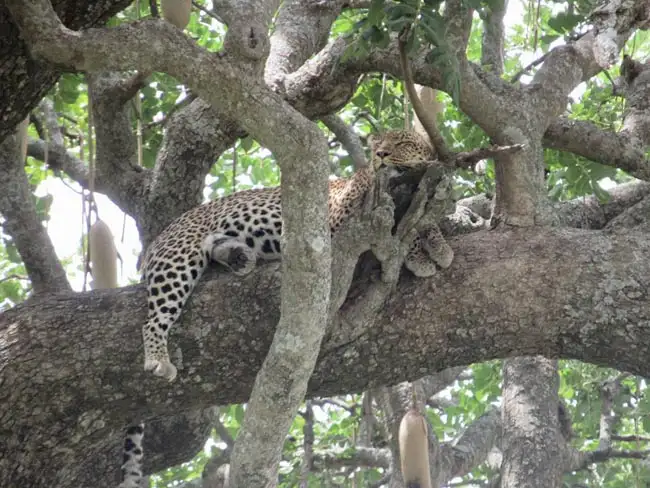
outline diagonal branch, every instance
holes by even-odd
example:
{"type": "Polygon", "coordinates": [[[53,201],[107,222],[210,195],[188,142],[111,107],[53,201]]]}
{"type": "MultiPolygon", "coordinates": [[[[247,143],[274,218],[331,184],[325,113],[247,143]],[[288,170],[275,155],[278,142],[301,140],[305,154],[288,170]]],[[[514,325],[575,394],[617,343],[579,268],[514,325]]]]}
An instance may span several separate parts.
{"type": "Polygon", "coordinates": [[[546,147],[570,152],[602,164],[615,167],[627,172],[631,175],[643,180],[650,180],[650,162],[646,156],[644,150],[636,144],[637,140],[632,140],[627,132],[615,132],[603,130],[591,122],[575,120],[564,118],[558,118],[549,126],[544,135],[544,146],[546,147]]]}
{"type": "Polygon", "coordinates": [[[63,292],[71,290],[65,271],[57,257],[52,243],[37,213],[33,194],[24,167],[24,162],[21,158],[20,143],[16,137],[7,137],[0,145],[0,215],[4,218],[3,229],[12,238],[20,254],[31,281],[34,293],[63,292]]]}
{"type": "Polygon", "coordinates": [[[350,126],[348,126],[338,115],[327,115],[321,118],[322,122],[333,132],[343,148],[347,151],[353,162],[355,170],[368,166],[366,159],[364,149],[359,137],[350,126]]]}
{"type": "Polygon", "coordinates": [[[440,451],[440,470],[438,476],[439,482],[447,482],[455,477],[463,476],[485,461],[492,448],[496,446],[501,436],[501,419],[500,412],[496,409],[491,409],[469,425],[465,431],[454,441],[441,444],[440,451]]]}
{"type": "Polygon", "coordinates": [[[534,89],[529,92],[541,116],[546,119],[546,125],[563,111],[566,104],[566,97],[580,82],[588,79],[604,69],[608,69],[615,61],[623,44],[637,26],[643,25],[648,17],[648,9],[647,2],[605,2],[606,8],[597,8],[590,16],[594,26],[593,30],[571,44],[557,47],[550,51],[543,64],[533,78],[534,89]],[[617,5],[616,9],[608,7],[612,5],[617,5]]]}

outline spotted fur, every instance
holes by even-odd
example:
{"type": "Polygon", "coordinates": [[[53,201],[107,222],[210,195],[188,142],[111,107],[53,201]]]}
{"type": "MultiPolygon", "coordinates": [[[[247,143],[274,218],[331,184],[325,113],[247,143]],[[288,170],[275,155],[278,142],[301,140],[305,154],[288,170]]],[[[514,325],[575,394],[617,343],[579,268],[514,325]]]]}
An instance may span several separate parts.
{"type": "MultiPolygon", "coordinates": [[[[258,258],[264,260],[275,260],[281,257],[280,239],[282,228],[280,187],[241,191],[192,209],[175,220],[157,237],[148,250],[143,264],[143,280],[147,283],[149,309],[147,321],[143,328],[145,356],[145,369],[172,382],[178,373],[168,356],[167,341],[170,327],[178,320],[184,305],[211,259],[225,265],[237,274],[244,275],[252,271],[258,258]]],[[[390,131],[371,140],[372,165],[359,170],[350,178],[330,181],[329,191],[329,222],[331,231],[335,232],[351,215],[359,209],[367,192],[372,186],[376,170],[383,166],[397,169],[435,158],[435,152],[429,143],[415,132],[390,131]]],[[[406,267],[419,277],[432,275],[436,269],[435,259],[440,266],[446,267],[450,264],[453,253],[440,234],[434,230],[432,235],[436,239],[426,246],[421,235],[415,240],[406,259],[406,267]]]]}
{"type": "Polygon", "coordinates": [[[142,441],[144,433],[144,425],[140,424],[129,427],[126,433],[123,454],[122,475],[123,481],[117,488],[144,488],[141,483],[143,478],[142,467],[143,450],[142,445],[142,441]]]}

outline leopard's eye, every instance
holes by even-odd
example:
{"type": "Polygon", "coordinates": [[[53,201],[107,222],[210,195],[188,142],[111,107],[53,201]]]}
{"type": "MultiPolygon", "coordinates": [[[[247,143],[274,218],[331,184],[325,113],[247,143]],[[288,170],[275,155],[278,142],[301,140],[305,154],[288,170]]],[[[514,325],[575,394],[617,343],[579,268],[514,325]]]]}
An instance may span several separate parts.
{"type": "Polygon", "coordinates": [[[411,148],[415,146],[411,143],[412,142],[407,141],[400,141],[395,145],[396,147],[405,148],[411,148]]]}

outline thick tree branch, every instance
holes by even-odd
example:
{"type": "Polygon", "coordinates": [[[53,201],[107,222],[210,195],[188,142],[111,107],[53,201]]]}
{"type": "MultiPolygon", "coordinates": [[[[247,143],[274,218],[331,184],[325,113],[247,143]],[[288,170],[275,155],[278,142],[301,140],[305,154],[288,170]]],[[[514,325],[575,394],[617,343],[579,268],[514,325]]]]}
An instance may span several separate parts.
{"type": "Polygon", "coordinates": [[[357,447],[354,450],[344,455],[338,452],[318,452],[314,453],[314,469],[322,471],[329,469],[334,469],[347,466],[360,467],[379,467],[387,469],[391,463],[391,455],[388,449],[357,447]]]}
{"type": "MultiPolygon", "coordinates": [[[[336,321],[351,338],[347,343],[325,342],[309,387],[310,395],[325,396],[367,389],[373,382],[392,383],[419,376],[423,368],[433,371],[494,358],[535,353],[577,359],[649,376],[650,334],[643,325],[650,315],[650,300],[644,292],[650,269],[644,257],[650,250],[648,234],[628,231],[606,234],[601,231],[557,229],[533,229],[505,232],[477,232],[451,242],[457,257],[453,266],[433,280],[417,280],[405,274],[392,297],[361,336],[351,333],[359,319],[350,313],[368,278],[354,282],[349,298],[336,321]],[[554,287],[546,286],[552,276],[554,287]]],[[[39,435],[63,446],[77,435],[88,435],[74,418],[60,418],[67,402],[74,406],[69,412],[96,411],[103,425],[97,433],[118,445],[123,418],[147,418],[209,405],[245,401],[270,342],[278,317],[280,272],[277,264],[263,266],[248,279],[236,279],[226,274],[210,273],[197,289],[172,340],[175,361],[183,360],[180,378],[173,386],[160,384],[141,370],[140,325],[146,313],[143,286],[30,300],[0,315],[0,342],[9,345],[3,350],[2,375],[4,382],[0,417],[16,419],[14,425],[42,425],[41,431],[27,430],[28,436],[39,435]],[[100,390],[95,382],[73,381],[74,371],[84,371],[84,377],[103,378],[100,390]],[[38,410],[27,391],[39,389],[38,410]],[[62,398],[61,392],[74,382],[75,389],[62,398]],[[60,428],[61,422],[69,427],[63,439],[60,428]],[[40,378],[52,387],[44,388],[40,378]]],[[[34,469],[21,472],[6,468],[6,463],[15,466],[16,447],[26,440],[18,436],[22,429],[14,428],[0,448],[0,477],[0,484],[50,486],[52,479],[41,479],[49,462],[66,466],[66,449],[33,462],[34,469]]]]}
{"type": "Polygon", "coordinates": [[[650,179],[650,161],[646,158],[644,149],[636,144],[637,140],[632,140],[627,132],[616,133],[604,130],[590,122],[562,118],[558,118],[549,126],[544,135],[544,146],[546,147],[570,152],[602,164],[619,168],[640,179],[645,180],[650,179]]]}
{"type": "Polygon", "coordinates": [[[483,24],[484,28],[483,33],[481,55],[481,66],[499,75],[503,74],[504,60],[504,51],[505,35],[504,18],[506,14],[508,4],[508,0],[500,0],[499,2],[495,2],[491,5],[490,9],[486,9],[486,16],[483,20],[483,24]]]}
{"type": "MultiPolygon", "coordinates": [[[[65,147],[52,144],[39,139],[34,139],[30,137],[28,144],[28,156],[44,162],[47,160],[49,167],[55,170],[61,170],[68,176],[79,184],[83,188],[88,188],[88,184],[89,172],[83,161],[72,154],[66,151],[65,147]]],[[[101,177],[95,180],[95,189],[101,193],[105,193],[106,189],[101,177]]]]}
{"type": "Polygon", "coordinates": [[[602,8],[596,8],[591,16],[594,27],[593,31],[583,36],[577,41],[569,45],[557,47],[550,51],[542,66],[533,78],[535,90],[530,93],[536,101],[539,114],[546,118],[547,124],[563,110],[566,103],[565,97],[582,81],[589,79],[603,69],[607,69],[615,62],[623,44],[635,28],[643,26],[650,15],[650,10],[646,2],[605,2],[602,8]]]}
{"type": "Polygon", "coordinates": [[[138,216],[138,203],[141,202],[147,179],[147,173],[137,165],[136,152],[136,139],[131,127],[131,106],[128,102],[132,97],[134,85],[115,72],[103,72],[99,74],[87,74],[87,80],[95,132],[96,156],[96,177],[103,181],[108,197],[124,211],[133,216],[138,216]]]}
{"type": "Polygon", "coordinates": [[[607,461],[611,459],[646,459],[650,454],[650,450],[642,450],[638,451],[630,450],[617,450],[613,449],[605,451],[598,450],[586,452],[585,451],[571,450],[566,460],[566,471],[577,471],[589,468],[591,464],[607,461]]]}
{"type": "Polygon", "coordinates": [[[219,156],[234,144],[237,138],[245,135],[236,122],[223,116],[203,100],[197,98],[184,107],[179,109],[169,118],[163,142],[157,155],[155,166],[151,175],[147,196],[139,211],[140,234],[144,250],[158,234],[175,218],[203,201],[203,190],[206,176],[219,156]],[[184,182],[179,188],[178,181],[184,182]]]}
{"type": "MultiPolygon", "coordinates": [[[[622,131],[626,133],[634,144],[645,148],[650,145],[650,103],[648,100],[650,93],[650,71],[646,63],[631,62],[637,67],[641,69],[635,69],[633,75],[629,73],[625,78],[626,82],[625,91],[626,104],[622,131]]],[[[624,57],[623,65],[630,61],[630,57],[624,57]]],[[[621,71],[625,72],[624,66],[621,66],[621,71]]]]}
{"type": "Polygon", "coordinates": [[[446,26],[446,39],[448,46],[454,53],[458,57],[465,59],[465,54],[472,25],[472,21],[473,9],[469,7],[466,3],[460,0],[449,0],[446,4],[443,15],[446,26]]]}
{"type": "Polygon", "coordinates": [[[617,61],[620,50],[620,37],[629,35],[633,28],[641,29],[647,27],[650,16],[650,5],[646,2],[629,2],[616,0],[600,4],[590,13],[590,19],[595,27],[596,36],[593,49],[595,60],[601,68],[607,69],[617,61]]]}
{"type": "Polygon", "coordinates": [[[331,26],[339,14],[343,5],[343,1],[338,0],[319,4],[314,2],[306,2],[298,0],[292,0],[283,2],[274,25],[274,31],[271,37],[270,53],[266,63],[265,76],[266,83],[271,87],[277,90],[283,91],[283,82],[286,75],[293,72],[315,53],[322,49],[328,40],[331,26]]]}
{"type": "Polygon", "coordinates": [[[429,375],[419,379],[418,381],[423,389],[424,395],[423,401],[438,393],[454,382],[458,377],[466,368],[463,365],[458,367],[448,368],[433,375],[429,375]]]}
{"type": "Polygon", "coordinates": [[[646,220],[643,213],[644,202],[650,194],[650,184],[642,181],[634,181],[619,185],[609,191],[610,198],[607,202],[603,203],[594,195],[582,199],[559,203],[554,206],[559,219],[562,224],[569,227],[587,229],[600,229],[611,226],[612,228],[621,227],[630,228],[646,220]]]}
{"type": "Polygon", "coordinates": [[[618,417],[613,410],[615,398],[619,395],[622,387],[622,381],[627,375],[623,374],[615,378],[610,379],[604,382],[601,386],[601,413],[599,427],[599,441],[597,450],[602,451],[607,451],[611,449],[612,436],[618,417]]]}

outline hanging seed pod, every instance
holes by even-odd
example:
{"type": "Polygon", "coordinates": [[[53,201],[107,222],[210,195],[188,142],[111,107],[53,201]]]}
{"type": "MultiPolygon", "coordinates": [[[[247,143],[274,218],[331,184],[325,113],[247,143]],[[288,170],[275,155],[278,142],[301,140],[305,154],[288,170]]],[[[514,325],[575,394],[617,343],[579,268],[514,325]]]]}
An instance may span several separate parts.
{"type": "Polygon", "coordinates": [[[422,488],[431,488],[430,470],[429,463],[428,432],[426,421],[420,412],[414,408],[410,408],[405,414],[401,421],[399,429],[399,444],[401,467],[402,475],[406,486],[418,486],[422,488]]]}
{"type": "Polygon", "coordinates": [[[184,29],[188,25],[190,18],[192,3],[191,5],[191,0],[161,0],[161,9],[163,18],[180,29],[184,29]]]}
{"type": "Polygon", "coordinates": [[[88,237],[89,242],[91,270],[93,279],[91,283],[91,289],[97,289],[115,288],[118,286],[117,277],[117,251],[114,242],[113,236],[108,225],[101,220],[97,220],[91,227],[88,237]]]}

